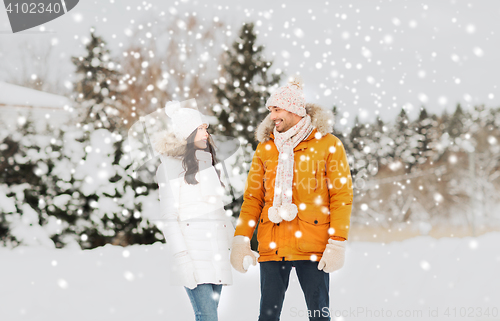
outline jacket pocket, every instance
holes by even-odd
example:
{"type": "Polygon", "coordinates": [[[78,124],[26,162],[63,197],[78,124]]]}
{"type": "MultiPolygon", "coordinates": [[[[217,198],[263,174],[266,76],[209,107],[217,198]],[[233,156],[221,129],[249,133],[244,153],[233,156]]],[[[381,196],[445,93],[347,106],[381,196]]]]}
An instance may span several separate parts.
{"type": "Polygon", "coordinates": [[[299,211],[298,218],[298,229],[301,233],[301,237],[297,237],[297,247],[299,251],[312,254],[315,253],[323,253],[329,238],[328,230],[330,227],[330,217],[320,212],[305,212],[299,211]]]}
{"type": "Polygon", "coordinates": [[[276,235],[276,231],[277,227],[273,222],[269,220],[267,213],[262,213],[260,219],[257,232],[258,250],[259,254],[269,254],[277,250],[276,235]]]}
{"type": "Polygon", "coordinates": [[[230,243],[232,239],[232,235],[234,234],[234,230],[230,222],[216,222],[217,237],[216,242],[217,240],[217,251],[215,259],[217,261],[226,261],[229,259],[230,243]],[[228,238],[231,234],[231,240],[228,238]]]}

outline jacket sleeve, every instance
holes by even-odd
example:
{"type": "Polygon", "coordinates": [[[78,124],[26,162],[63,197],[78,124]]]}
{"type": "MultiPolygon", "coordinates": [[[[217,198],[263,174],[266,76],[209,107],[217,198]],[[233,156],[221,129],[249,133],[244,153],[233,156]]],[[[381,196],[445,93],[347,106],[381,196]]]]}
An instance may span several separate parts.
{"type": "Polygon", "coordinates": [[[334,230],[330,238],[337,240],[347,239],[350,225],[350,219],[352,207],[353,195],[352,179],[346,153],[343,144],[339,139],[335,137],[335,144],[334,148],[330,147],[327,159],[327,173],[330,204],[330,227],[334,230]]]}
{"type": "Polygon", "coordinates": [[[226,222],[228,228],[226,229],[227,231],[226,235],[227,237],[228,248],[231,249],[232,242],[235,231],[234,225],[232,220],[230,219],[232,218],[228,218],[226,222]]]}
{"type": "Polygon", "coordinates": [[[241,235],[249,237],[251,239],[261,214],[264,203],[264,197],[265,193],[264,184],[264,178],[265,170],[260,155],[261,145],[259,144],[253,157],[249,173],[247,177],[243,199],[243,202],[237,223],[234,235],[241,235]]]}
{"type": "Polygon", "coordinates": [[[188,250],[178,221],[179,211],[178,212],[179,204],[179,198],[181,178],[169,179],[167,175],[164,162],[162,162],[158,167],[156,175],[159,187],[159,195],[163,226],[162,230],[168,246],[169,246],[173,255],[188,250]]]}

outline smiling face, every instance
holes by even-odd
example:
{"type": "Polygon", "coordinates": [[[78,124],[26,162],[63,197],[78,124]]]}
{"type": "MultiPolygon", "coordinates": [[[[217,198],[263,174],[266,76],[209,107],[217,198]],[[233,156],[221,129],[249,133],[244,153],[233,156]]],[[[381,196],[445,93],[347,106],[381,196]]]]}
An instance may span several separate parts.
{"type": "Polygon", "coordinates": [[[196,136],[195,134],[194,142],[195,148],[200,149],[206,149],[207,147],[208,132],[207,131],[208,126],[205,124],[201,124],[197,129],[196,136]]]}
{"type": "Polygon", "coordinates": [[[275,124],[276,130],[281,133],[286,131],[298,123],[302,118],[302,117],[281,108],[274,106],[269,107],[271,114],[271,119],[275,124]]]}

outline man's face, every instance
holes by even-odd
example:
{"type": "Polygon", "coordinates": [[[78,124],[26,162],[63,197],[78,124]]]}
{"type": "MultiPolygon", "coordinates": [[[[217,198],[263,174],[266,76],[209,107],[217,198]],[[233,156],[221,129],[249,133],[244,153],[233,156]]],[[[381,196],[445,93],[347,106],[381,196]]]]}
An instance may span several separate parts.
{"type": "Polygon", "coordinates": [[[275,106],[271,106],[270,109],[271,115],[271,119],[275,124],[276,130],[281,133],[285,132],[297,123],[301,119],[300,116],[294,114],[288,111],[281,108],[275,106]]]}

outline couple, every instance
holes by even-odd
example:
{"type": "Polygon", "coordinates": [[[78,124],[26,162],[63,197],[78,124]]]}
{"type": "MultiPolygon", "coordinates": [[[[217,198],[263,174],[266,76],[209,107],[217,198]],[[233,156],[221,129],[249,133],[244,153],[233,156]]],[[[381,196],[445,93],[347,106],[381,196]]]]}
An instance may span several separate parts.
{"type": "Polygon", "coordinates": [[[259,262],[261,295],[259,320],[279,320],[291,269],[295,268],[305,299],[311,320],[331,320],[324,312],[329,310],[329,274],[343,266],[353,197],[351,176],[344,148],[339,139],[331,134],[333,122],[327,113],[314,104],[306,104],[300,80],[296,79],[277,89],[265,104],[270,113],[257,128],[256,137],[260,142],[254,154],[244,193],[244,200],[235,230],[225,214],[221,198],[224,186],[217,163],[213,142],[207,131],[208,124],[202,122],[200,113],[193,109],[166,106],[166,111],[173,121],[173,132],[162,134],[155,144],[155,149],[161,154],[162,162],[156,174],[160,188],[160,202],[166,223],[163,232],[173,257],[177,280],[184,285],[192,304],[197,320],[217,320],[217,309],[222,286],[232,284],[230,263],[239,272],[245,273],[250,266],[259,262]],[[258,254],[250,249],[250,240],[258,223],[258,254]]]}

